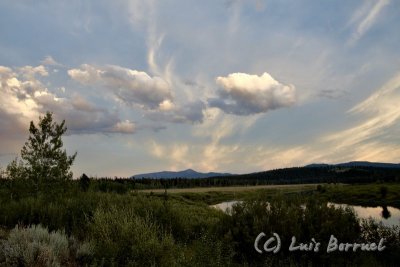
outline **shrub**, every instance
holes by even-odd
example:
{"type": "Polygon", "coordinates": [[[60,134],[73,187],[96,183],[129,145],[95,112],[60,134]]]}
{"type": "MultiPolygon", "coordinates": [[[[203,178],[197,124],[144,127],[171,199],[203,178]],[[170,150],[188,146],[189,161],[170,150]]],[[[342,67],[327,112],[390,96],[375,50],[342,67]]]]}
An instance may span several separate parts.
{"type": "Polygon", "coordinates": [[[332,262],[339,265],[348,260],[328,256],[323,253],[311,253],[289,252],[287,248],[289,247],[293,235],[300,242],[305,242],[310,241],[312,237],[321,242],[321,247],[326,247],[328,241],[331,233],[340,240],[358,240],[360,232],[360,227],[353,210],[337,208],[311,199],[292,198],[294,199],[276,197],[276,199],[272,199],[269,203],[262,199],[254,201],[244,202],[233,207],[231,216],[224,222],[222,228],[229,229],[227,234],[228,242],[233,244],[235,253],[234,257],[236,262],[246,262],[253,266],[257,266],[266,264],[266,260],[274,266],[280,266],[285,265],[287,260],[302,261],[305,265],[315,263],[319,261],[325,263],[332,262]],[[263,231],[267,236],[272,236],[273,232],[278,233],[282,241],[282,250],[277,254],[259,254],[254,249],[254,238],[263,231]]]}
{"type": "Polygon", "coordinates": [[[377,222],[370,218],[371,219],[363,219],[361,224],[362,230],[362,239],[367,242],[376,242],[383,238],[384,238],[384,244],[387,248],[376,255],[377,259],[385,263],[386,266],[397,266],[400,261],[400,253],[399,255],[400,247],[400,226],[398,225],[389,227],[377,222]]]}
{"type": "Polygon", "coordinates": [[[139,215],[132,206],[122,207],[113,206],[105,208],[106,207],[98,208],[94,215],[93,222],[90,229],[92,240],[96,241],[95,246],[97,257],[102,258],[103,256],[108,266],[112,262],[116,262],[118,266],[130,264],[136,266],[168,266],[177,264],[175,261],[177,253],[172,235],[163,231],[161,227],[152,219],[149,214],[143,217],[139,215]]]}
{"type": "Polygon", "coordinates": [[[72,265],[83,258],[90,258],[92,251],[89,244],[85,243],[81,245],[75,243],[75,252],[71,247],[67,236],[61,231],[50,232],[45,228],[40,225],[33,225],[26,228],[17,226],[10,232],[7,238],[0,243],[0,261],[7,266],[67,266],[72,265]]]}

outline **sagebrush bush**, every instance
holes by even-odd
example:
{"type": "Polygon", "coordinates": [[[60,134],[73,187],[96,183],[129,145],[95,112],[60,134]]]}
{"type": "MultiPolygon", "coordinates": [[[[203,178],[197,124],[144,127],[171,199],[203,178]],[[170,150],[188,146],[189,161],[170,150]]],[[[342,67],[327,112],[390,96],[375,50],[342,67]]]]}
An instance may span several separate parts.
{"type": "Polygon", "coordinates": [[[89,244],[75,245],[76,251],[71,251],[68,238],[63,231],[59,231],[49,232],[47,228],[45,228],[40,225],[33,225],[29,227],[23,227],[17,226],[12,230],[10,232],[7,239],[1,241],[0,246],[0,259],[2,264],[6,266],[65,266],[72,265],[78,262],[80,258],[91,257],[92,251],[89,244]]]}

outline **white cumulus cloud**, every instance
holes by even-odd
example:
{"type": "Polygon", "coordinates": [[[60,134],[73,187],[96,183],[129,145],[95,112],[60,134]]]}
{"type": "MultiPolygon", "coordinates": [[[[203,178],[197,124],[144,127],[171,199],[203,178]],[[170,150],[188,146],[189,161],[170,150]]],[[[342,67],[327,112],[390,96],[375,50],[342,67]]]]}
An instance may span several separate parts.
{"type": "Polygon", "coordinates": [[[155,110],[159,108],[163,109],[172,107],[172,95],[170,86],[166,81],[159,77],[152,77],[145,72],[134,70],[113,65],[101,66],[96,66],[87,64],[83,64],[77,69],[71,69],[67,72],[71,78],[85,85],[101,85],[112,91],[118,99],[129,105],[137,105],[145,109],[155,110]]]}
{"type": "Polygon", "coordinates": [[[216,82],[220,87],[218,98],[209,99],[210,106],[219,108],[228,113],[239,115],[247,115],[259,113],[264,113],[275,109],[292,106],[296,100],[295,87],[292,85],[286,85],[281,83],[276,80],[269,74],[266,72],[260,76],[243,73],[232,73],[225,77],[217,77],[216,82]]]}
{"type": "Polygon", "coordinates": [[[7,123],[2,123],[0,129],[0,136],[6,140],[14,136],[26,133],[30,121],[36,121],[40,115],[48,111],[53,112],[54,116],[57,121],[66,120],[69,134],[90,133],[133,133],[135,128],[133,123],[128,121],[121,121],[116,112],[111,112],[104,108],[98,107],[80,95],[76,93],[70,97],[61,97],[47,88],[36,76],[48,76],[46,68],[41,65],[36,67],[30,66],[26,66],[19,68],[11,68],[0,66],[0,117],[2,122],[9,122],[7,123]]]}

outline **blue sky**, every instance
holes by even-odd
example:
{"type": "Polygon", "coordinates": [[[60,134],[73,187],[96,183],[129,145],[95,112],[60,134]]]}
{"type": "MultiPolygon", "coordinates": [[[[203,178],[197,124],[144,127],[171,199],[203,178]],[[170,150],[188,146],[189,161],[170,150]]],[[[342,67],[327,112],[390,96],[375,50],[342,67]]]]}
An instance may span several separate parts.
{"type": "Polygon", "coordinates": [[[399,162],[400,78],[400,34],[396,25],[400,24],[400,2],[391,0],[359,1],[271,1],[267,0],[151,1],[75,1],[1,1],[0,7],[0,165],[4,168],[11,159],[17,156],[27,136],[29,121],[37,121],[39,115],[48,110],[53,112],[57,120],[65,119],[68,127],[65,145],[69,153],[79,152],[73,170],[76,176],[84,173],[100,176],[127,176],[143,172],[192,168],[201,171],[225,171],[242,173],[321,162],[333,163],[357,160],[399,162]]]}

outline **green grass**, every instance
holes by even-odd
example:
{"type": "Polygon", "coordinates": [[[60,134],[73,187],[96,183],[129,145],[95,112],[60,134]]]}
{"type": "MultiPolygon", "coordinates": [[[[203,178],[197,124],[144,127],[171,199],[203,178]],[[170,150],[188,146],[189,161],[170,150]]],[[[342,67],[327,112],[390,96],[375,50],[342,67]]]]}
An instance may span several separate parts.
{"type": "Polygon", "coordinates": [[[400,208],[400,184],[390,183],[375,183],[373,184],[351,185],[330,185],[324,186],[325,192],[318,192],[317,196],[323,199],[339,203],[343,203],[356,205],[369,206],[391,206],[395,207],[400,208]],[[384,198],[381,193],[381,187],[387,187],[387,194],[384,198]]]}
{"type": "MultiPolygon", "coordinates": [[[[279,194],[290,196],[305,195],[310,195],[316,199],[323,201],[328,201],[347,204],[367,206],[391,206],[400,208],[400,184],[392,183],[375,183],[371,184],[359,184],[355,185],[341,184],[307,184],[285,185],[240,186],[230,187],[209,187],[178,189],[170,189],[166,191],[169,198],[190,202],[203,203],[209,205],[231,200],[250,200],[258,198],[260,195],[268,199],[279,194]],[[381,187],[386,187],[387,193],[383,198],[381,191],[381,187]],[[316,190],[318,186],[321,190],[316,190]]],[[[138,191],[138,194],[150,194],[154,196],[162,197],[166,194],[164,189],[156,189],[154,190],[146,190],[138,191]]]]}
{"type": "MultiPolygon", "coordinates": [[[[204,187],[180,189],[170,189],[166,191],[168,197],[191,202],[202,202],[209,205],[230,200],[248,200],[256,198],[261,195],[268,197],[274,196],[278,194],[293,194],[310,192],[314,192],[317,188],[317,184],[296,184],[292,185],[270,185],[248,186],[217,187],[204,187]]],[[[153,190],[142,190],[136,193],[149,195],[148,194],[161,197],[165,195],[165,189],[155,189],[153,190]]]]}
{"type": "MultiPolygon", "coordinates": [[[[312,188],[316,188],[318,184],[287,184],[285,185],[267,185],[245,186],[237,186],[215,187],[208,187],[186,188],[179,188],[167,189],[167,192],[172,194],[179,193],[195,193],[218,192],[239,192],[251,190],[268,189],[295,189],[312,188]]],[[[151,193],[151,192],[156,193],[165,193],[165,189],[148,189],[144,190],[140,190],[140,192],[151,193]]]]}

